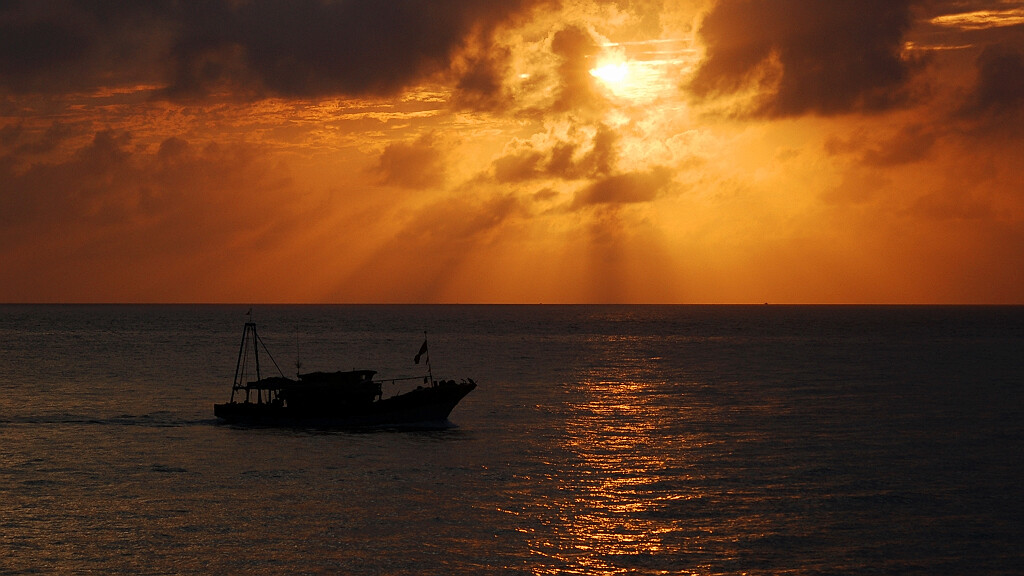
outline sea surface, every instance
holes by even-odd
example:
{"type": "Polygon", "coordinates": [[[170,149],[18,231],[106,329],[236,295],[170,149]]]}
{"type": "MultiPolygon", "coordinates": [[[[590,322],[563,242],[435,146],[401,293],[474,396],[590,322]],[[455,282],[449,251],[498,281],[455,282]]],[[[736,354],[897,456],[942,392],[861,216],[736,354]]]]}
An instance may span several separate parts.
{"type": "Polygon", "coordinates": [[[424,375],[413,359],[427,333],[432,373],[439,378],[472,378],[480,385],[453,410],[447,430],[357,432],[232,427],[217,422],[212,405],[228,399],[248,306],[0,305],[0,574],[696,574],[991,574],[1024,574],[1024,307],[552,306],[254,306],[253,317],[281,372],[293,375],[297,357],[303,370],[376,369],[385,378],[424,375]]]}

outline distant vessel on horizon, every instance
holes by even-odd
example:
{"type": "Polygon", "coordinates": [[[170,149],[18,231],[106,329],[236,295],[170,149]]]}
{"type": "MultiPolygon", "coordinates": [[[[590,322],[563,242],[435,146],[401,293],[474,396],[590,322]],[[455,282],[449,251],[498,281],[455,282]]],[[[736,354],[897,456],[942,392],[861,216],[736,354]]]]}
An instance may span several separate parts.
{"type": "MultiPolygon", "coordinates": [[[[236,425],[329,428],[400,427],[442,428],[451,426],[448,417],[456,405],[477,386],[474,381],[435,380],[430,369],[429,355],[426,359],[427,375],[423,377],[423,384],[412,390],[384,398],[382,388],[383,383],[419,379],[419,377],[376,380],[374,370],[297,373],[295,379],[285,377],[257,333],[256,323],[250,321],[245,324],[229,403],[214,404],[214,415],[227,423],[236,425]],[[281,375],[262,378],[259,355],[261,347],[281,375]]],[[[414,360],[416,364],[429,351],[425,340],[414,360]]]]}

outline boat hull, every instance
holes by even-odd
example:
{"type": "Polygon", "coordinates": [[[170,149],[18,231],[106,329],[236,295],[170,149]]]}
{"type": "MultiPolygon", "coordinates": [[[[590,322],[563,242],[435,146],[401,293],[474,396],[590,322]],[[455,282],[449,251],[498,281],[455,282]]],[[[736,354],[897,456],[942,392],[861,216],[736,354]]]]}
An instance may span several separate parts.
{"type": "Polygon", "coordinates": [[[421,387],[403,394],[384,399],[367,402],[341,402],[295,408],[279,403],[233,402],[213,405],[215,416],[229,424],[251,426],[335,428],[400,427],[432,428],[449,426],[448,417],[457,404],[477,386],[473,382],[449,382],[427,387],[421,387]]]}

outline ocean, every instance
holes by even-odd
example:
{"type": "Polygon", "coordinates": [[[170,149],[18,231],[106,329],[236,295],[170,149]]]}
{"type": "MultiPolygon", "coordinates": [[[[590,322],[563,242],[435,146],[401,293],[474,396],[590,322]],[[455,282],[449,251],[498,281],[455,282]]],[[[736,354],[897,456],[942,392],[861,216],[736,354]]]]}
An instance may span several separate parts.
{"type": "Polygon", "coordinates": [[[1024,307],[694,306],[254,306],[253,317],[281,372],[324,370],[376,369],[384,379],[423,375],[424,366],[412,363],[426,333],[434,376],[475,380],[479,386],[454,409],[448,429],[348,431],[232,427],[216,421],[212,404],[228,400],[248,305],[0,305],[0,574],[641,574],[790,574],[1023,574],[1024,553],[1024,307]]]}

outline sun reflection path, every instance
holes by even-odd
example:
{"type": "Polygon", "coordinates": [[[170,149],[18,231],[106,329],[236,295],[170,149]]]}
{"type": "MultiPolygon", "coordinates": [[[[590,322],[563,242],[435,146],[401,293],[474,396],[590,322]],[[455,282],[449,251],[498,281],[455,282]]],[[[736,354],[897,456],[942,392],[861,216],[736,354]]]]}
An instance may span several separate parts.
{"type": "Polygon", "coordinates": [[[633,334],[629,325],[619,325],[610,333],[578,334],[565,343],[566,365],[555,388],[563,402],[545,405],[551,426],[536,429],[538,468],[526,471],[510,486],[508,505],[502,510],[531,554],[529,569],[534,574],[634,575],[773,573],[772,566],[802,566],[786,573],[811,575],[829,553],[845,551],[843,540],[827,541],[807,522],[805,492],[816,489],[818,461],[795,459],[778,434],[792,425],[774,387],[764,387],[760,380],[735,381],[735,367],[721,364],[720,347],[733,351],[732,344],[716,338],[665,332],[633,334]],[[780,554],[780,545],[803,555],[795,562],[780,554]]]}
{"type": "Polygon", "coordinates": [[[547,558],[547,562],[533,571],[538,574],[579,574],[666,573],[662,568],[672,565],[674,575],[680,573],[677,558],[684,553],[683,542],[699,542],[699,538],[682,538],[678,524],[665,509],[684,500],[701,498],[685,480],[679,434],[664,430],[664,423],[673,419],[665,412],[671,408],[662,400],[668,383],[646,378],[642,366],[614,366],[614,361],[582,377],[575,392],[579,399],[568,408],[563,449],[569,457],[557,474],[559,497],[549,504],[546,535],[531,542],[534,553],[547,558]]]}
{"type": "Polygon", "coordinates": [[[583,574],[615,574],[633,570],[663,556],[673,556],[680,552],[669,535],[677,529],[671,522],[660,518],[658,513],[673,499],[687,497],[664,488],[665,470],[673,466],[658,432],[658,408],[643,400],[648,391],[645,383],[606,381],[581,382],[593,393],[590,400],[573,407],[576,415],[567,425],[566,451],[574,456],[571,468],[565,471],[561,487],[566,496],[558,511],[557,542],[543,543],[549,554],[564,564],[551,573],[564,571],[566,565],[579,567],[583,574]]]}

